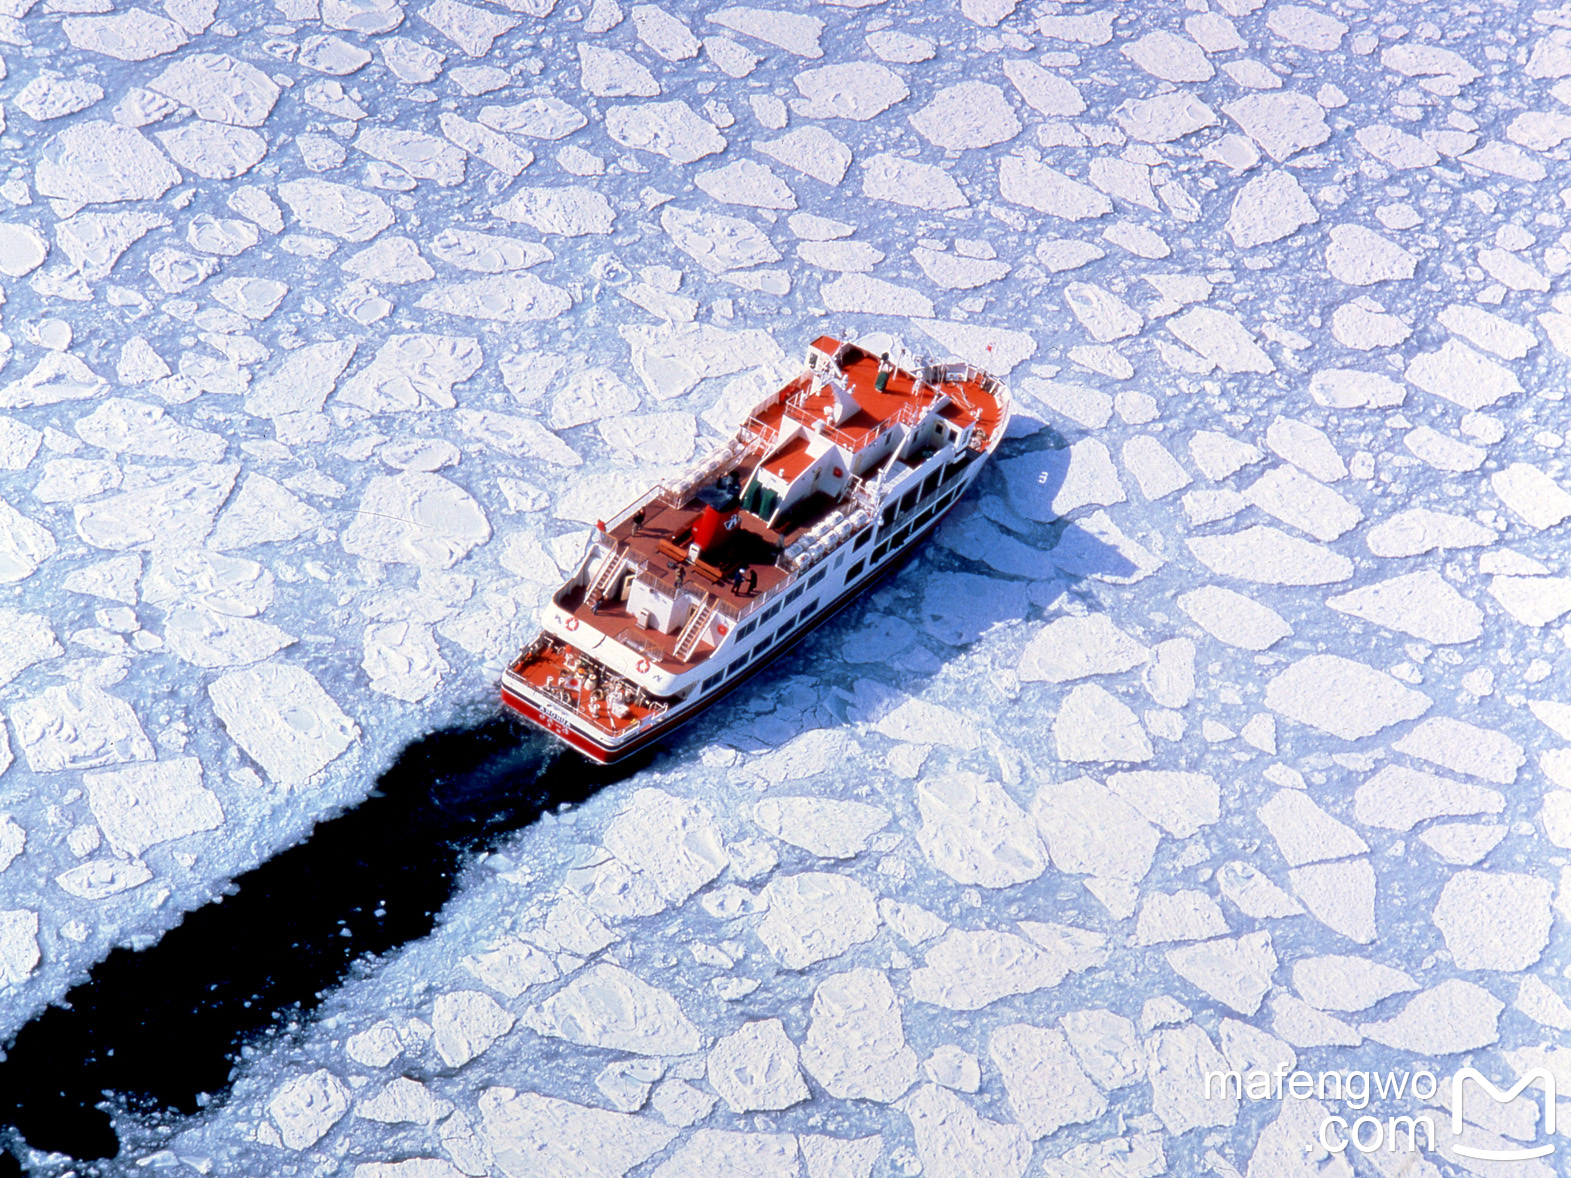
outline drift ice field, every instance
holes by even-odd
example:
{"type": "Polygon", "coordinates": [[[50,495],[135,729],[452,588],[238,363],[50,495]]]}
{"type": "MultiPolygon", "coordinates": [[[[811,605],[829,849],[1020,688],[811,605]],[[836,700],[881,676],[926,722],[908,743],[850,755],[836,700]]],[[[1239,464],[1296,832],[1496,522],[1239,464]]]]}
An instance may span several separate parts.
{"type": "MultiPolygon", "coordinates": [[[[1301,1176],[1555,1175],[1571,1157],[1571,1113],[1550,1133],[1538,1090],[1470,1103],[1455,1135],[1450,1086],[1373,1099],[1211,1089],[1208,1074],[1480,1072],[1501,1085],[1539,1068],[1571,1095],[1571,685],[1566,376],[1571,340],[1571,10],[1509,3],[1221,0],[1139,4],[843,0],[831,5],[418,0],[0,0],[0,582],[0,980],[0,1033],[12,1038],[118,948],[144,948],[329,818],[361,803],[410,741],[496,715],[495,683],[596,522],[712,446],[828,332],[985,367],[1011,385],[1016,412],[997,458],[927,546],[878,588],[636,770],[472,855],[430,934],[382,953],[238,1054],[231,1083],[192,1115],[111,1099],[119,1155],[90,1172],[435,1178],[1301,1176]],[[1366,1150],[1324,1130],[1332,1117],[1431,1117],[1434,1148],[1366,1150]],[[1510,1164],[1462,1156],[1457,1147],[1557,1151],[1510,1164]]],[[[30,1173],[85,1172],[10,1138],[30,1173]]]]}

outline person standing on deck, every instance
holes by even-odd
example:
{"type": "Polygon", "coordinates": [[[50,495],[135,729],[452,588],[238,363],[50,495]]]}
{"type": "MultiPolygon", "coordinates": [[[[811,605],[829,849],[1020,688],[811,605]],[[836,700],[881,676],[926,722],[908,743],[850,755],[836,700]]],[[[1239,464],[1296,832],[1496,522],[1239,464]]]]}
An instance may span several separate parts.
{"type": "Polygon", "coordinates": [[[749,597],[755,595],[758,579],[756,568],[750,568],[748,574],[748,587],[747,591],[749,597]]]}
{"type": "Polygon", "coordinates": [[[646,519],[646,509],[640,508],[631,516],[632,530],[632,534],[637,535],[642,529],[646,519]]]}
{"type": "Polygon", "coordinates": [[[744,578],[744,571],[739,565],[734,571],[732,578],[732,592],[740,596],[741,588],[744,578]]]}
{"type": "Polygon", "coordinates": [[[881,356],[874,385],[876,391],[884,392],[893,369],[888,352],[884,352],[881,356]]]}

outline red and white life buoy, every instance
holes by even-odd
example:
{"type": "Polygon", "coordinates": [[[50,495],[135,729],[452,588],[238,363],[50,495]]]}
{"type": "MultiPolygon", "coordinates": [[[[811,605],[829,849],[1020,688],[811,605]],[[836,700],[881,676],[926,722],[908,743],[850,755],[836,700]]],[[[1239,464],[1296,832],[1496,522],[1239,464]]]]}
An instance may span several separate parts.
{"type": "Polygon", "coordinates": [[[651,668],[651,662],[646,658],[641,658],[636,665],[636,670],[640,673],[647,673],[651,668]]]}
{"type": "Polygon", "coordinates": [[[570,631],[578,629],[580,624],[579,619],[575,616],[569,616],[565,623],[565,628],[570,631]]]}
{"type": "Polygon", "coordinates": [[[716,628],[717,635],[722,638],[729,632],[729,626],[723,623],[717,623],[716,628]]]}
{"type": "Polygon", "coordinates": [[[833,477],[838,478],[843,477],[844,473],[843,469],[836,465],[833,469],[833,477]]]}

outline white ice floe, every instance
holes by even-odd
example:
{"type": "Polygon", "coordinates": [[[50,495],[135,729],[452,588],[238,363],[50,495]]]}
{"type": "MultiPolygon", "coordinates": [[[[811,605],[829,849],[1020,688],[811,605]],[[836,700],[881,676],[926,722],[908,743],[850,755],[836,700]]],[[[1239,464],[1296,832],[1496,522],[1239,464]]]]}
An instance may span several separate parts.
{"type": "Polygon", "coordinates": [[[1248,650],[1265,650],[1293,633],[1293,628],[1276,611],[1252,598],[1220,586],[1203,586],[1178,597],[1178,606],[1205,631],[1223,642],[1248,650]]]}
{"type": "Polygon", "coordinates": [[[1419,993],[1396,1016],[1380,1022],[1360,1024],[1359,1031],[1371,1040],[1408,1052],[1434,1057],[1474,1050],[1494,1044],[1498,1036],[1498,1017],[1505,1006],[1487,990],[1470,982],[1457,979],[1449,979],[1419,993]]]}
{"type": "Polygon", "coordinates": [[[1116,626],[1103,614],[1089,614],[1084,616],[1060,618],[1039,630],[1022,654],[1018,669],[1020,680],[1061,683],[1093,675],[1117,673],[1142,665],[1149,656],[1148,649],[1116,626]]]}
{"type": "Polygon", "coordinates": [[[359,729],[306,670],[282,663],[267,663],[250,669],[231,672],[209,683],[208,693],[216,713],[231,737],[278,783],[289,788],[302,785],[359,739],[359,729]]]}
{"type": "Polygon", "coordinates": [[[840,956],[853,946],[870,940],[878,933],[879,921],[874,897],[863,885],[845,876],[828,873],[812,872],[772,879],[760,897],[768,909],[756,928],[757,936],[785,968],[799,970],[818,962],[840,956]]]}
{"type": "Polygon", "coordinates": [[[1017,156],[1007,156],[999,164],[999,188],[1005,200],[1070,221],[1078,221],[1100,217],[1112,211],[1112,202],[1105,194],[1073,179],[1045,164],[1017,156]]]}
{"type": "Polygon", "coordinates": [[[1414,991],[1421,987],[1404,971],[1361,957],[1339,955],[1300,958],[1292,965],[1292,987],[1312,1006],[1322,1010],[1349,1012],[1364,1010],[1395,994],[1414,991]]]}
{"type": "Polygon", "coordinates": [[[1271,527],[1257,525],[1234,533],[1194,537],[1185,541],[1195,557],[1213,572],[1260,584],[1291,585],[1324,585],[1351,579],[1353,567],[1349,560],[1333,550],[1289,535],[1271,527]]]}
{"type": "Polygon", "coordinates": [[[1491,545],[1497,537],[1492,530],[1464,517],[1420,508],[1398,512],[1368,530],[1364,539],[1372,554],[1383,557],[1398,557],[1418,555],[1436,549],[1466,548],[1491,545]]]}
{"type": "Polygon", "coordinates": [[[678,1130],[649,1119],[503,1087],[489,1087],[479,1096],[480,1132],[492,1157],[514,1178],[549,1178],[583,1166],[582,1142],[595,1142],[594,1162],[597,1169],[585,1173],[621,1176],[664,1149],[678,1134],[678,1130]]]}
{"type": "Polygon", "coordinates": [[[702,1036],[671,995],[618,966],[602,963],[585,970],[544,1003],[529,1008],[521,1015],[520,1023],[537,1033],[585,1045],[645,1055],[687,1055],[699,1049],[702,1036]]]}
{"type": "Polygon", "coordinates": [[[1442,890],[1432,915],[1459,969],[1521,972],[1537,962],[1548,944],[1553,915],[1551,904],[1553,885],[1541,877],[1515,872],[1461,871],[1453,875],[1442,890]]]}
{"type": "Polygon", "coordinates": [[[407,470],[396,475],[373,477],[361,501],[359,511],[341,539],[346,552],[374,559],[435,568],[450,568],[475,546],[490,538],[491,529],[482,508],[466,491],[440,475],[407,470]]]}
{"type": "Polygon", "coordinates": [[[1016,1022],[995,1029],[988,1038],[988,1052],[1003,1081],[1011,1109],[1032,1141],[1051,1134],[1065,1125],[1094,1120],[1106,1110],[1107,1101],[1077,1061],[1063,1030],[1016,1022]]]}
{"type": "Polygon", "coordinates": [[[488,996],[478,991],[461,990],[442,994],[434,1003],[430,1020],[434,1033],[433,1042],[438,1054],[449,1067],[460,1067],[482,1054],[515,1024],[515,1017],[488,996]]]}
{"type": "Polygon", "coordinates": [[[1367,853],[1369,848],[1362,838],[1348,826],[1329,815],[1304,792],[1296,789],[1283,789],[1274,794],[1257,812],[1258,817],[1271,833],[1283,857],[1291,867],[1367,853]]]}
{"type": "Polygon", "coordinates": [[[288,1081],[276,1090],[267,1105],[267,1110],[277,1130],[281,1144],[293,1151],[303,1150],[315,1144],[348,1112],[350,1102],[349,1091],[334,1073],[324,1068],[288,1081]]]}
{"type": "Polygon", "coordinates": [[[1425,721],[1392,745],[1395,751],[1419,758],[1460,773],[1507,785],[1516,781],[1518,769],[1527,761],[1524,749],[1504,733],[1447,717],[1435,717],[1425,721]]]}
{"type": "Polygon", "coordinates": [[[782,1110],[809,1098],[810,1092],[799,1070],[797,1048],[786,1035],[778,1018],[745,1023],[736,1031],[718,1040],[710,1051],[706,1064],[706,1073],[711,1085],[734,1113],[782,1110]]]}
{"type": "Polygon", "coordinates": [[[1541,469],[1526,463],[1514,463],[1491,475],[1490,484],[1495,493],[1516,516],[1535,529],[1550,528],[1571,517],[1571,494],[1541,469]]]}
{"type": "Polygon", "coordinates": [[[1060,759],[1075,762],[1107,762],[1140,763],[1151,760],[1154,754],[1150,740],[1132,710],[1124,703],[1101,687],[1093,684],[1079,684],[1066,697],[1053,722],[1052,729],[1060,759]]]}
{"type": "Polygon", "coordinates": [[[1031,820],[999,784],[972,773],[957,773],[922,781],[917,785],[916,800],[923,821],[916,838],[933,866],[957,882],[1001,889],[1039,877],[1048,865],[1047,853],[1031,820]]]}
{"type": "Polygon", "coordinates": [[[918,1057],[907,1045],[902,1023],[901,1006],[886,975],[873,969],[859,968],[826,977],[815,987],[808,1030],[800,1054],[801,1066],[827,1091],[839,1099],[860,1099],[892,1104],[917,1080],[918,1057]]]}
{"type": "Polygon", "coordinates": [[[1279,964],[1268,932],[1257,932],[1234,938],[1222,938],[1179,947],[1166,951],[1165,958],[1174,971],[1216,1000],[1247,1016],[1254,1015],[1272,984],[1272,976],[1279,964]]]}
{"type": "Polygon", "coordinates": [[[1450,339],[1436,351],[1421,353],[1408,364],[1405,376],[1409,382],[1421,389],[1470,410],[1483,409],[1514,393],[1520,392],[1522,387],[1514,374],[1461,341],[1450,339]]]}
{"type": "Polygon", "coordinates": [[[1019,926],[1026,935],[998,931],[952,929],[926,952],[925,964],[910,974],[911,993],[918,1001],[953,1010],[978,1010],[1008,995],[1029,993],[1056,985],[1072,972],[1093,968],[1107,960],[1106,939],[1100,934],[1061,925],[1021,922],[1019,926]]]}
{"type": "Polygon", "coordinates": [[[1483,631],[1484,612],[1454,588],[1437,572],[1427,570],[1395,577],[1327,599],[1327,605],[1336,610],[1438,644],[1454,644],[1474,641],[1483,631]]]}
{"type": "Polygon", "coordinates": [[[1429,696],[1407,687],[1389,675],[1363,663],[1335,655],[1319,654],[1304,657],[1268,681],[1265,693],[1266,706],[1282,715],[1350,741],[1370,736],[1390,726],[1422,715],[1433,704],[1429,696]]]}

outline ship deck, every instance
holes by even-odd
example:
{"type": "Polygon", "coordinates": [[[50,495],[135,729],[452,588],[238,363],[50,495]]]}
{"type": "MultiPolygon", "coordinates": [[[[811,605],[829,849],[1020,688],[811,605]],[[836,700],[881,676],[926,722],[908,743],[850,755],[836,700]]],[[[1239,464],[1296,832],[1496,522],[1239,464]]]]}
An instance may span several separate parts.
{"type": "Polygon", "coordinates": [[[603,695],[598,693],[599,686],[588,673],[593,663],[578,651],[554,641],[548,641],[541,649],[522,655],[510,669],[532,687],[549,697],[612,737],[622,734],[664,707],[644,706],[631,698],[626,701],[627,712],[625,716],[614,715],[603,695]]]}

